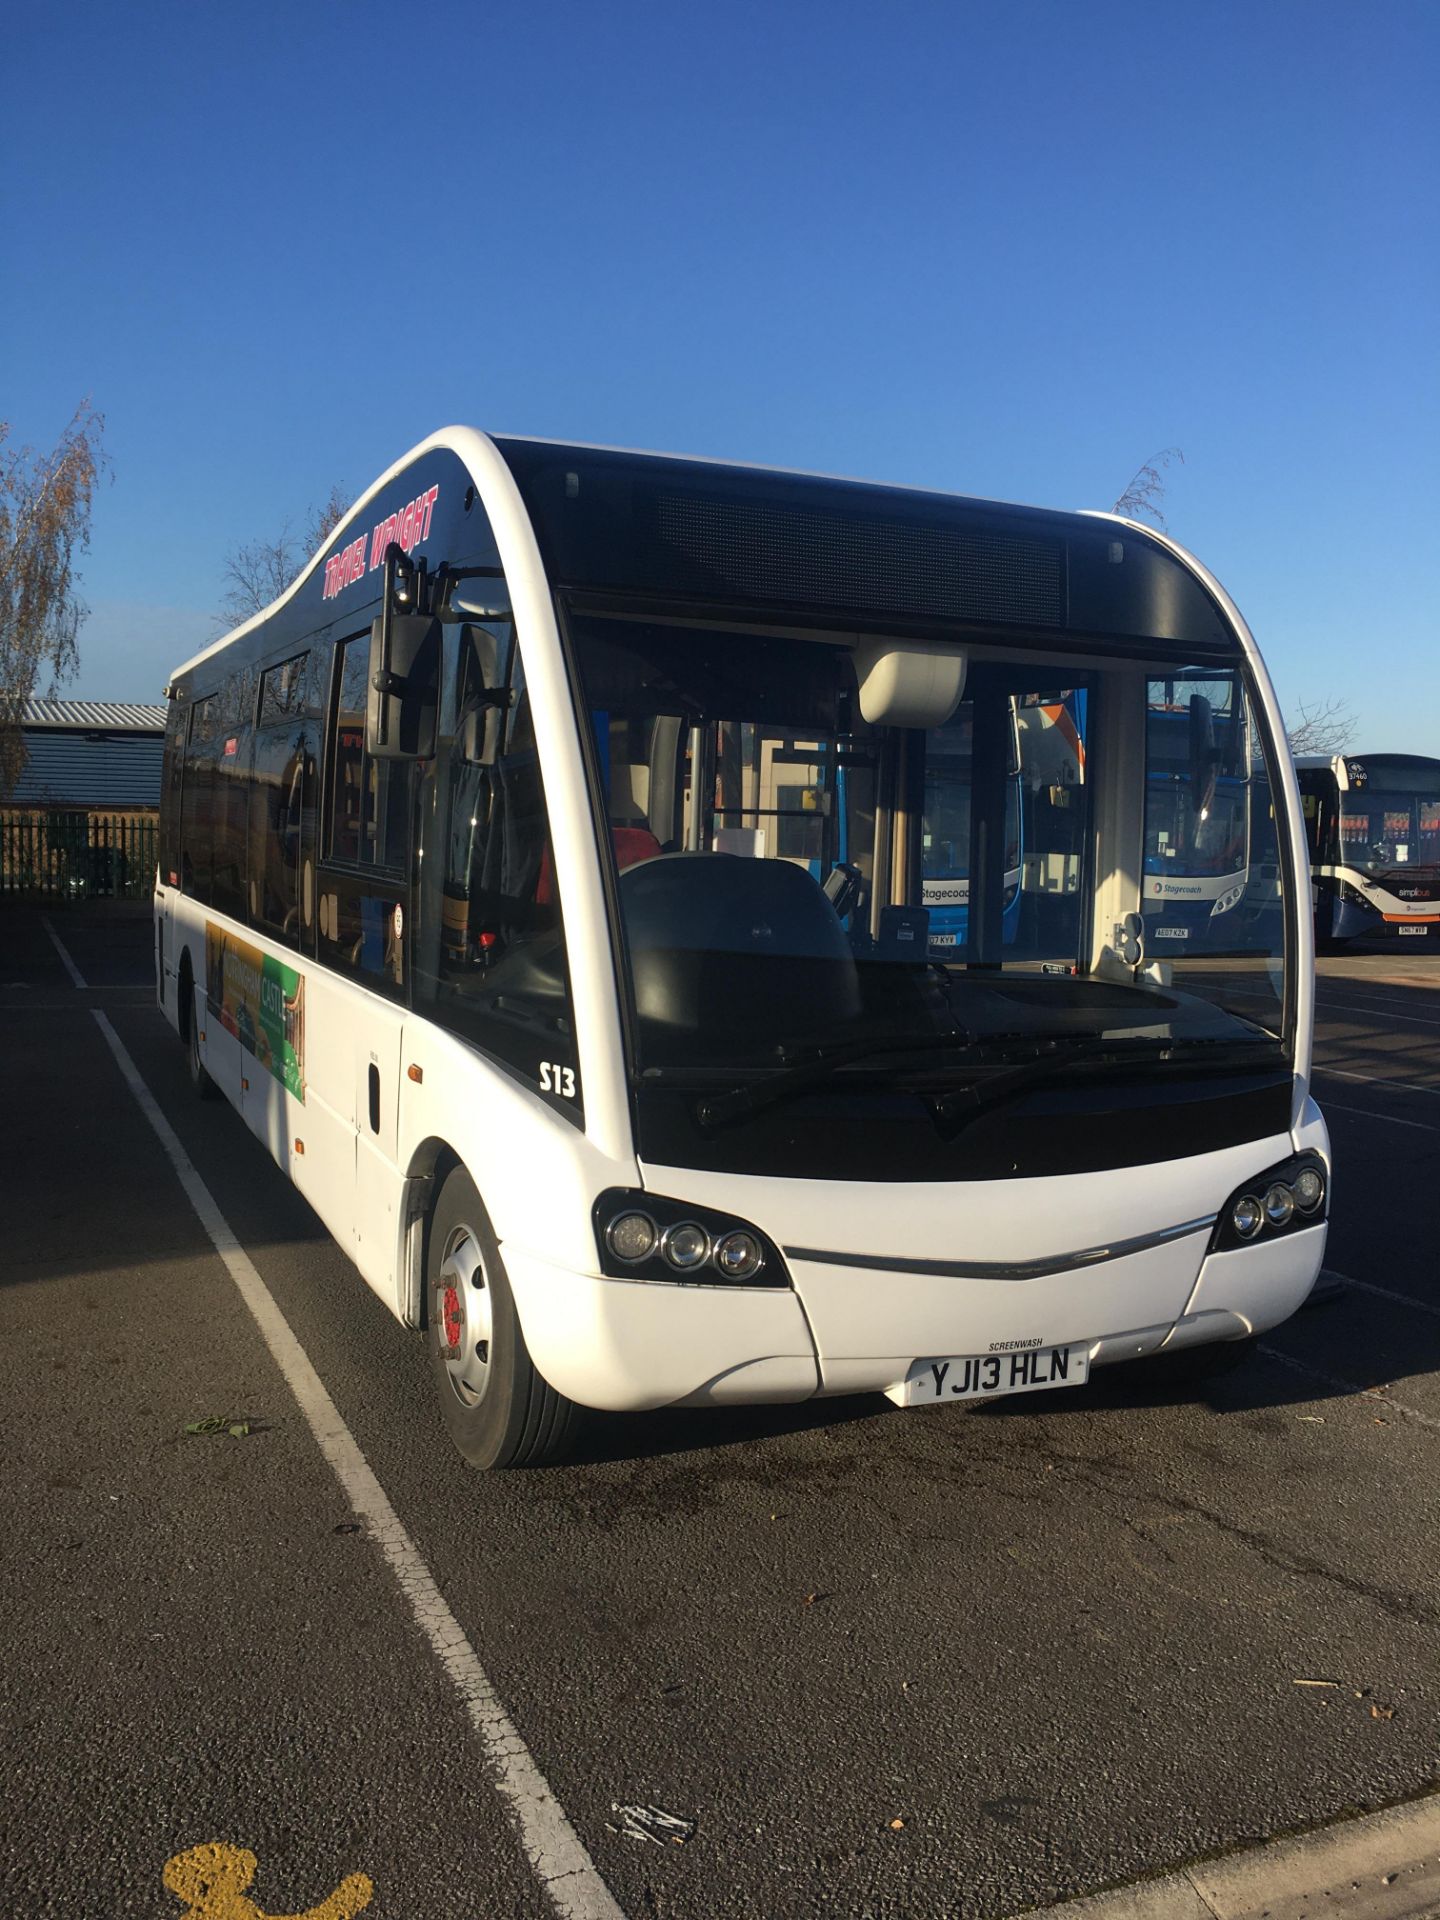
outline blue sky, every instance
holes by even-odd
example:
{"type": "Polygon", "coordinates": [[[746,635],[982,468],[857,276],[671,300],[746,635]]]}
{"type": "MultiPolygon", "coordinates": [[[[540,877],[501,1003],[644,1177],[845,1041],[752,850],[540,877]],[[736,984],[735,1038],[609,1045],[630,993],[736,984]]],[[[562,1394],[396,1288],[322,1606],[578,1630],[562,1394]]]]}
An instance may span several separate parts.
{"type": "Polygon", "coordinates": [[[1232,591],[1264,648],[1284,702],[1348,698],[1365,748],[1440,752],[1432,716],[1440,683],[1440,481],[1439,10],[1427,1],[1124,7],[1100,0],[1006,4],[534,5],[78,6],[10,12],[0,140],[0,411],[20,441],[52,442],[85,392],[105,412],[114,479],[99,496],[82,588],[91,607],[74,694],[153,699],[171,666],[210,639],[228,550],[297,522],[338,482],[350,496],[441,423],[752,459],[1057,506],[1110,506],[1143,459],[1177,445],[1164,507],[1170,527],[1232,591]]]}

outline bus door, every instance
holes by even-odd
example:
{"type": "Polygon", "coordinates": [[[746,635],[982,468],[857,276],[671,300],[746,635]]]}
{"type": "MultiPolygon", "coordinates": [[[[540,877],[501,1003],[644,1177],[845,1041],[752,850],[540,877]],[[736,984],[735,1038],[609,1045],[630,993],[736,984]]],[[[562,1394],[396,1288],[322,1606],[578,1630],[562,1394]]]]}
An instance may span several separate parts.
{"type": "Polygon", "coordinates": [[[371,757],[365,746],[365,716],[370,637],[368,629],[340,644],[327,762],[326,857],[319,884],[318,949],[320,960],[343,978],[332,982],[316,976],[315,987],[328,1001],[323,1017],[312,1020],[311,1077],[320,1108],[327,1110],[332,1133],[346,1132],[349,1193],[343,1207],[320,1206],[327,1221],[348,1219],[351,1255],[368,1283],[387,1296],[393,1284],[399,1220],[398,1107],[409,949],[407,860],[414,762],[371,757]],[[367,991],[346,991],[345,975],[367,991]]]}

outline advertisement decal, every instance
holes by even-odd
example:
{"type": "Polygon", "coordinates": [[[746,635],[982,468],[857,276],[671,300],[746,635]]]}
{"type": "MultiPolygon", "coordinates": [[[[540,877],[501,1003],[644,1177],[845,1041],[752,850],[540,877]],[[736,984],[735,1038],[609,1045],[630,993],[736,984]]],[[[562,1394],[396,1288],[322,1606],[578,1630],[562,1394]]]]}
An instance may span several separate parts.
{"type": "Polygon", "coordinates": [[[211,1013],[298,1100],[304,1103],[304,979],[296,970],[245,942],[227,930],[207,922],[206,933],[207,995],[211,1013]]]}

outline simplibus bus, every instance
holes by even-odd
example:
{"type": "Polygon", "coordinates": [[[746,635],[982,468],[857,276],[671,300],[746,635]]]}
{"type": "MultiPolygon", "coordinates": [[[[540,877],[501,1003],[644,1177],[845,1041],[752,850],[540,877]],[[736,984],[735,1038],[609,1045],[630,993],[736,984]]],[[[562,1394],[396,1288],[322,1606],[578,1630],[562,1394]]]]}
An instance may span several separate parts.
{"type": "Polygon", "coordinates": [[[1310,1095],[1311,974],[1298,797],[1272,688],[1248,630],[1215,580],[1161,533],[1114,519],[690,460],[452,430],[438,432],[384,473],[280,600],[175,671],[170,688],[156,907],[158,994],[200,1092],[222,1090],[401,1322],[424,1331],[444,1422],[467,1460],[483,1467],[546,1461],[565,1446],[577,1410],[779,1401],[875,1389],[908,1406],[1078,1383],[1097,1365],[1195,1349],[1225,1358],[1299,1306],[1319,1271],[1326,1229],[1329,1144],[1310,1095]],[[1282,829],[1268,934],[1216,974],[1146,950],[1143,902],[1148,710],[1162,687],[1201,673],[1244,706],[1282,829]],[[1058,911],[1005,941],[1014,715],[1059,706],[1085,692],[1085,779],[1035,809],[1027,859],[1043,872],[1052,815],[1080,868],[1058,911]],[[964,699],[970,718],[966,940],[940,959],[929,947],[922,850],[926,758],[964,699]],[[778,752],[803,789],[844,790],[845,829],[802,840],[753,823],[778,752]]]}
{"type": "Polygon", "coordinates": [[[1225,948],[1237,924],[1227,919],[1246,897],[1250,849],[1249,740],[1234,680],[1165,681],[1161,699],[1151,705],[1147,717],[1149,779],[1147,788],[1144,908],[1148,937],[1156,947],[1225,948]]]}
{"type": "Polygon", "coordinates": [[[1358,940],[1415,943],[1419,948],[1440,947],[1440,759],[1414,755],[1301,756],[1296,762],[1309,844],[1316,939],[1322,946],[1335,947],[1358,940]]]}

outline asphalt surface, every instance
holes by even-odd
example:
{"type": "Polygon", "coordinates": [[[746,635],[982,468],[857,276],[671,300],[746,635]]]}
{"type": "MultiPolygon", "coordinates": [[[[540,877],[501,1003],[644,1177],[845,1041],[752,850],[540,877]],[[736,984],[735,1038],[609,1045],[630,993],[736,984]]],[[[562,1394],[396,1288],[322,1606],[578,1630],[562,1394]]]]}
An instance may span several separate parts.
{"type": "Polygon", "coordinates": [[[265,1914],[303,1913],[357,1871],[374,1881],[367,1915],[408,1920],[551,1914],[454,1690],[341,1490],[93,1018],[106,1014],[321,1377],[624,1915],[1002,1916],[1413,1795],[1436,1784],[1440,1707],[1440,955],[1321,961],[1318,1088],[1336,1144],[1336,1188],[1327,1264],[1350,1284],[1273,1334],[1239,1372],[1189,1398],[1147,1389],[1111,1369],[1083,1390],[903,1414],[876,1400],[598,1421],[575,1465],[526,1475],[471,1475],[439,1428],[421,1342],[392,1320],[228,1106],[193,1100],[179,1046],[151,1005],[149,919],[77,908],[52,920],[86,987],[75,986],[39,915],[0,914],[0,1449],[6,1572],[0,1597],[0,1732],[9,1761],[0,1819],[0,1911],[18,1916],[175,1916],[187,1910],[160,1878],[171,1855],[215,1839],[251,1849],[260,1863],[249,1896],[265,1914]],[[652,1803],[696,1824],[684,1846],[648,1844],[619,1833],[615,1803],[652,1803]],[[185,1433],[213,1415],[250,1425],[244,1437],[185,1433]]]}

